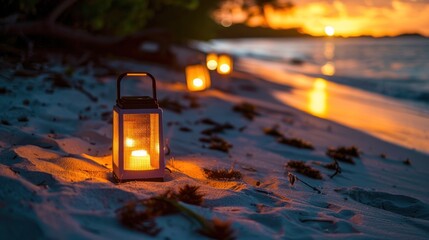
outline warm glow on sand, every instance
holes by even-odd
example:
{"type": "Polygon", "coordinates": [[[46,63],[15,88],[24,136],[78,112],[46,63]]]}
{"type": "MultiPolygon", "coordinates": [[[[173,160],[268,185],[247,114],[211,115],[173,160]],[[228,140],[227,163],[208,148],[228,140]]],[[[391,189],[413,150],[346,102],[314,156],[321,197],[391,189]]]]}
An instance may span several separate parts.
{"type": "Polygon", "coordinates": [[[329,36],[334,36],[335,32],[335,31],[334,27],[330,26],[325,26],[324,30],[326,35],[329,36]]]}
{"type": "Polygon", "coordinates": [[[325,115],[327,111],[327,94],[326,90],[327,84],[326,80],[325,80],[321,78],[317,78],[313,83],[313,85],[312,89],[309,93],[308,110],[311,113],[317,116],[321,117],[325,115]]]}

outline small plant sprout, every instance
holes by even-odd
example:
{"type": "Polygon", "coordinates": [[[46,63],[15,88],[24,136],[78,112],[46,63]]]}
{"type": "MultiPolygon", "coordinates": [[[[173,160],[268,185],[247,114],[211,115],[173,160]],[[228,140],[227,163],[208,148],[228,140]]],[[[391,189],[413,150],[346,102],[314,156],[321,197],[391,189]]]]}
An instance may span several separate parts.
{"type": "Polygon", "coordinates": [[[323,193],[317,188],[311,185],[300,179],[295,175],[289,172],[288,173],[288,178],[289,182],[292,186],[296,183],[295,182],[299,181],[301,182],[308,187],[315,191],[319,194],[323,193]]]}
{"type": "Polygon", "coordinates": [[[330,178],[332,178],[338,174],[340,174],[342,171],[341,166],[340,168],[339,162],[335,159],[334,158],[334,162],[324,165],[324,167],[328,169],[335,170],[335,171],[331,176],[330,174],[330,178]]]}

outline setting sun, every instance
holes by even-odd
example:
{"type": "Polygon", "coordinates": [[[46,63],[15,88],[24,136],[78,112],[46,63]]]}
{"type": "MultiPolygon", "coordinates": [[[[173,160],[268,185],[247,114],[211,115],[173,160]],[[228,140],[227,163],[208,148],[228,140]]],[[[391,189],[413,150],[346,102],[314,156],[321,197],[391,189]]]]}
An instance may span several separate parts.
{"type": "Polygon", "coordinates": [[[335,34],[335,30],[334,27],[330,26],[325,26],[324,30],[326,35],[329,36],[333,36],[335,34]]]}

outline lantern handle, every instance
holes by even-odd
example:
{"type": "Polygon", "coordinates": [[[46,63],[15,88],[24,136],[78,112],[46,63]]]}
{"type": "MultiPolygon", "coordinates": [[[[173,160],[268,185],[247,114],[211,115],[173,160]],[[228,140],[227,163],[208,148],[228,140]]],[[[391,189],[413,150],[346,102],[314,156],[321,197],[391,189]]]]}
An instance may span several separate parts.
{"type": "Polygon", "coordinates": [[[146,72],[128,72],[120,74],[117,80],[117,103],[121,97],[121,80],[127,76],[146,76],[150,77],[152,81],[152,86],[153,98],[156,102],[157,101],[156,90],[156,81],[154,77],[150,73],[146,72]]]}

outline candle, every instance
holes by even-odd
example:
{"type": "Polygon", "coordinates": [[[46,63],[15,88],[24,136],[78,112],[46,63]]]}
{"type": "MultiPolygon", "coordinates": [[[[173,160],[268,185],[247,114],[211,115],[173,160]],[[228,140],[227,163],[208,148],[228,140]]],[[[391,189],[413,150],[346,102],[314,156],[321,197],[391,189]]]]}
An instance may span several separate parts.
{"type": "Polygon", "coordinates": [[[232,70],[232,64],[233,66],[232,58],[228,55],[220,55],[218,59],[218,63],[217,72],[220,74],[230,74],[232,70]]]}
{"type": "Polygon", "coordinates": [[[230,66],[227,64],[221,64],[219,68],[220,72],[220,73],[225,74],[229,73],[230,71],[230,66]]]}
{"type": "Polygon", "coordinates": [[[217,61],[217,54],[208,54],[206,60],[206,64],[208,69],[210,70],[214,70],[216,69],[218,64],[217,61]]]}
{"type": "Polygon", "coordinates": [[[196,87],[202,87],[203,86],[203,82],[202,79],[198,78],[194,78],[196,79],[193,79],[193,85],[196,87]]]}
{"type": "Polygon", "coordinates": [[[126,162],[128,166],[127,169],[134,170],[142,170],[153,169],[152,165],[151,167],[150,156],[146,150],[135,150],[131,152],[131,155],[128,162],[126,162]]]}

